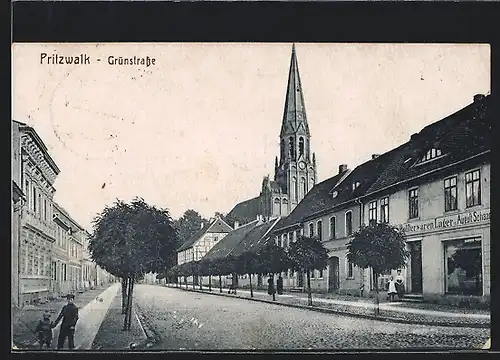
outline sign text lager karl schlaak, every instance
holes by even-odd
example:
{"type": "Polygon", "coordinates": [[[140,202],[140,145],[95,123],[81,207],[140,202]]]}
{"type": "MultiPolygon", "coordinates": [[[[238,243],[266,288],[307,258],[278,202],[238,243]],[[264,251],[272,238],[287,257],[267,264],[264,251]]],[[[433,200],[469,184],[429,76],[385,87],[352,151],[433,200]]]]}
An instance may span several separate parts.
{"type": "Polygon", "coordinates": [[[460,213],[455,215],[436,218],[435,219],[421,222],[409,223],[400,226],[407,234],[441,230],[449,228],[454,228],[486,222],[490,221],[490,210],[487,209],[464,213],[460,213]]]}

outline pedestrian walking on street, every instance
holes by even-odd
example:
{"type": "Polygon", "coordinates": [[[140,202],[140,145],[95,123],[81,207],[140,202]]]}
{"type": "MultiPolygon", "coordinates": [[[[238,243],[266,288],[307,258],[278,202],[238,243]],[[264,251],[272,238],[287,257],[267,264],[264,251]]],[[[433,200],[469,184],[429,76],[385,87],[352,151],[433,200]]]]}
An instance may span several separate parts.
{"type": "Polygon", "coordinates": [[[78,313],[78,307],[73,303],[74,299],[74,294],[68,294],[67,299],[68,303],[63,307],[59,315],[55,321],[53,325],[54,327],[62,320],[61,326],[59,332],[57,347],[57,350],[63,349],[66,338],[68,338],[68,346],[70,350],[74,348],[74,337],[75,327],[77,322],[79,318],[78,313]]]}
{"type": "Polygon", "coordinates": [[[274,285],[273,277],[269,277],[268,282],[268,294],[273,296],[273,301],[275,301],[275,295],[276,291],[274,285]]]}
{"type": "Polygon", "coordinates": [[[388,297],[389,301],[394,301],[394,299],[397,293],[396,286],[393,276],[390,276],[390,279],[388,283],[388,297]]]}
{"type": "Polygon", "coordinates": [[[396,281],[395,285],[397,293],[399,299],[402,299],[404,295],[405,291],[404,280],[403,276],[401,274],[401,270],[398,270],[397,272],[396,281]]]}
{"type": "Polygon", "coordinates": [[[280,274],[277,280],[277,291],[278,295],[282,295],[283,293],[283,279],[281,275],[282,274],[280,274]]]}
{"type": "Polygon", "coordinates": [[[53,335],[52,328],[54,327],[50,319],[51,315],[46,311],[43,315],[43,319],[39,321],[36,328],[34,332],[36,332],[39,343],[40,349],[43,349],[44,344],[48,350],[50,348],[53,335]]]}

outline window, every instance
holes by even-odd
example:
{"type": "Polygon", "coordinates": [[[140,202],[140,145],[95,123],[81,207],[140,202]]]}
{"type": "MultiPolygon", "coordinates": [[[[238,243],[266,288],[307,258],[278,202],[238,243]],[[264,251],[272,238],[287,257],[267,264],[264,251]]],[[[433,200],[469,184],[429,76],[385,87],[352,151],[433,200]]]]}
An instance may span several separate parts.
{"type": "Polygon", "coordinates": [[[445,207],[445,212],[455,210],[457,209],[457,177],[452,177],[447,179],[445,179],[444,182],[445,207]]]}
{"type": "Polygon", "coordinates": [[[301,178],[302,194],[301,193],[302,198],[306,195],[307,191],[307,186],[305,178],[301,178]]]}
{"type": "Polygon", "coordinates": [[[389,221],[389,197],[385,197],[380,200],[381,216],[380,221],[383,223],[388,223],[389,221]]]}
{"type": "Polygon", "coordinates": [[[289,137],[289,150],[290,158],[293,159],[295,158],[295,146],[293,137],[289,137]]]}
{"type": "Polygon", "coordinates": [[[44,219],[47,220],[48,220],[47,206],[47,202],[45,198],[44,201],[44,219]]]}
{"type": "Polygon", "coordinates": [[[329,225],[330,233],[330,237],[331,239],[335,239],[336,237],[336,219],[334,216],[330,218],[330,227],[329,225]]]}
{"type": "Polygon", "coordinates": [[[299,156],[303,156],[304,154],[304,139],[305,138],[301,137],[299,139],[299,156]]]}
{"type": "Polygon", "coordinates": [[[293,233],[288,233],[287,240],[287,248],[291,247],[290,246],[291,241],[293,241],[293,233]]]}
{"type": "Polygon", "coordinates": [[[409,218],[411,219],[418,218],[419,214],[418,207],[418,188],[413,189],[409,190],[409,218]]]}
{"type": "Polygon", "coordinates": [[[36,212],[37,209],[36,208],[37,196],[36,188],[34,186],[33,188],[33,195],[32,208],[33,212],[36,212]]]}
{"type": "Polygon", "coordinates": [[[369,203],[369,224],[376,223],[377,221],[377,201],[373,201],[369,203]]]}
{"type": "Polygon", "coordinates": [[[309,226],[309,237],[313,237],[314,235],[314,223],[310,223],[309,226]]]}
{"type": "Polygon", "coordinates": [[[353,181],[352,187],[353,192],[356,188],[360,186],[360,182],[358,181],[354,182],[353,181]]]}
{"type": "Polygon", "coordinates": [[[351,262],[346,258],[346,276],[349,280],[350,279],[354,278],[354,264],[351,262]]]}
{"type": "MultiPolygon", "coordinates": [[[[30,197],[29,196],[29,182],[27,179],[25,182],[25,191],[26,201],[29,201],[30,197]]],[[[29,202],[28,203],[29,205],[29,202]]]]}
{"type": "Polygon", "coordinates": [[[323,269],[317,271],[319,272],[318,278],[321,279],[323,278],[323,269]]]}
{"type": "Polygon", "coordinates": [[[470,207],[482,204],[481,203],[480,170],[475,170],[465,174],[466,186],[466,207],[470,207]]]}
{"type": "Polygon", "coordinates": [[[352,226],[352,211],[349,211],[345,213],[346,232],[346,236],[347,236],[351,235],[353,231],[352,226]]]}
{"type": "Polygon", "coordinates": [[[456,241],[452,241],[445,243],[446,275],[445,281],[446,285],[446,293],[450,294],[471,295],[482,296],[482,262],[481,241],[478,237],[474,239],[469,239],[456,241]]]}
{"type": "Polygon", "coordinates": [[[286,234],[282,234],[281,237],[281,247],[284,248],[285,246],[285,240],[286,234]]]}
{"type": "Polygon", "coordinates": [[[430,160],[438,157],[442,155],[442,153],[440,149],[433,148],[429,150],[428,151],[421,159],[422,162],[430,160]]]}
{"type": "Polygon", "coordinates": [[[291,188],[292,194],[292,201],[296,200],[297,198],[297,180],[294,176],[292,179],[292,190],[291,188]]]}
{"type": "Polygon", "coordinates": [[[214,242],[217,242],[219,240],[217,236],[214,236],[214,242]]]}
{"type": "Polygon", "coordinates": [[[320,219],[317,223],[317,234],[320,241],[322,241],[322,222],[320,219]]]}
{"type": "Polygon", "coordinates": [[[311,279],[315,279],[315,270],[314,269],[310,271],[310,277],[311,279]]]}

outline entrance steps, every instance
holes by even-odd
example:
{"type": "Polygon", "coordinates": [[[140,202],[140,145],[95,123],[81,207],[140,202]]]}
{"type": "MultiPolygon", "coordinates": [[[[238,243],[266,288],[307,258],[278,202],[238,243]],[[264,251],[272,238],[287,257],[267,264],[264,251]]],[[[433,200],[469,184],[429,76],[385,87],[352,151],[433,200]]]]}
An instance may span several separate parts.
{"type": "Polygon", "coordinates": [[[412,303],[423,303],[424,301],[422,294],[405,294],[403,298],[399,301],[405,302],[412,303]]]}

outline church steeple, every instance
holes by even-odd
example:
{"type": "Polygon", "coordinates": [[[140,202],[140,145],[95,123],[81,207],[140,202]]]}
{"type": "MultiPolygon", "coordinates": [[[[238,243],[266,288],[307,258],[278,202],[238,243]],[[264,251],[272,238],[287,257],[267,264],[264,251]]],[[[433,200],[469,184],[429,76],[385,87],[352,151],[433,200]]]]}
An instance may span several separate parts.
{"type": "Polygon", "coordinates": [[[295,47],[293,43],[289,72],[286,96],[281,131],[280,135],[283,136],[287,134],[295,133],[301,130],[304,134],[309,136],[309,131],[305,107],[301,84],[295,47]]]}
{"type": "Polygon", "coordinates": [[[304,197],[316,182],[316,167],[315,158],[311,162],[310,140],[311,138],[308,125],[301,82],[299,72],[296,52],[294,43],[292,50],[284,109],[280,137],[280,155],[277,167],[275,163],[275,178],[283,192],[289,196],[289,210],[291,211],[304,197]]]}

